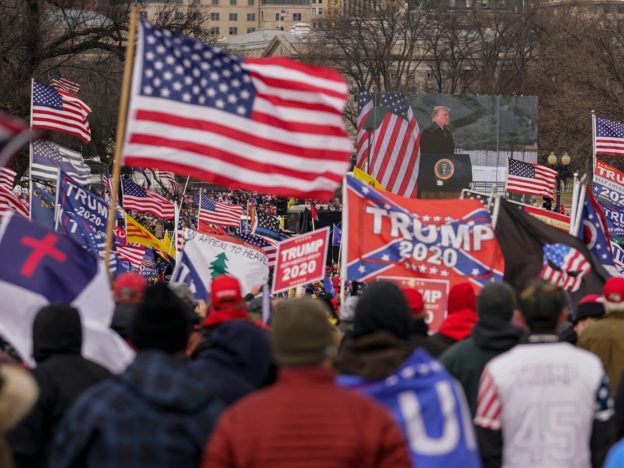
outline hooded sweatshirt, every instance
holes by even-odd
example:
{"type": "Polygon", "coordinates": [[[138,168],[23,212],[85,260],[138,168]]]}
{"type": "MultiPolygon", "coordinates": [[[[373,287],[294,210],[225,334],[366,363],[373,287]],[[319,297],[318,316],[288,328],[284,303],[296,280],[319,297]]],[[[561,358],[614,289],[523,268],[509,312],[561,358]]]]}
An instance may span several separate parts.
{"type": "Polygon", "coordinates": [[[74,401],[88,388],[110,376],[109,371],[97,364],[81,357],[82,333],[80,318],[77,310],[67,305],[52,305],[42,309],[34,320],[33,327],[33,356],[38,365],[33,371],[33,375],[39,387],[39,398],[33,409],[28,415],[14,430],[9,433],[7,438],[15,459],[19,466],[27,466],[32,467],[47,466],[46,458],[58,424],[74,401]]]}
{"type": "Polygon", "coordinates": [[[265,383],[271,367],[271,348],[267,333],[249,321],[235,320],[223,323],[214,329],[210,346],[201,350],[195,360],[189,364],[192,370],[215,379],[221,385],[216,395],[221,398],[226,405],[230,405],[242,397],[261,387],[265,383]]]}
{"type": "Polygon", "coordinates": [[[456,285],[450,290],[448,298],[447,316],[441,325],[438,333],[431,339],[443,345],[447,348],[456,342],[463,340],[469,337],[477,320],[476,309],[476,298],[474,290],[470,283],[464,282],[456,285]]]}

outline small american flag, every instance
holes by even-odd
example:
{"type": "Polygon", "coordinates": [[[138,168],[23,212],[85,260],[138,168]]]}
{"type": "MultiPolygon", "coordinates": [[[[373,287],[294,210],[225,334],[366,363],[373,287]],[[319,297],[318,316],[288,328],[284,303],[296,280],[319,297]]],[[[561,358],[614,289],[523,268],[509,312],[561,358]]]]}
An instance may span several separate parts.
{"type": "Polygon", "coordinates": [[[594,141],[596,155],[620,156],[624,156],[624,123],[596,117],[594,141]]]}
{"type": "Polygon", "coordinates": [[[163,182],[167,182],[169,186],[168,187],[171,191],[175,192],[177,188],[177,182],[175,178],[175,174],[171,172],[162,170],[154,170],[155,175],[161,183],[163,182]]]}
{"type": "Polygon", "coordinates": [[[32,177],[55,182],[58,176],[59,169],[66,173],[76,181],[82,185],[89,184],[91,177],[91,169],[85,162],[81,154],[77,152],[51,142],[41,140],[37,140],[32,143],[32,156],[31,173],[32,177]]]}
{"type": "Polygon", "coordinates": [[[146,247],[136,244],[116,244],[116,253],[118,258],[128,261],[134,268],[139,269],[143,260],[146,251],[146,247]]]}
{"type": "Polygon", "coordinates": [[[14,181],[16,176],[16,172],[8,168],[4,167],[5,168],[0,168],[0,186],[9,189],[7,190],[12,190],[14,185],[14,181]]]}
{"type": "Polygon", "coordinates": [[[123,208],[152,214],[158,217],[168,219],[173,218],[175,214],[175,205],[165,198],[149,190],[144,189],[137,184],[130,180],[122,180],[123,203],[122,204],[123,208]]]}
{"type": "Polygon", "coordinates": [[[341,75],[331,69],[309,66],[284,58],[243,58],[231,55],[219,48],[141,21],[126,140],[122,154],[126,165],[163,169],[199,178],[223,186],[303,198],[330,199],[348,169],[352,143],[346,131],[342,115],[349,88],[341,75]]]}
{"type": "Polygon", "coordinates": [[[546,244],[543,249],[543,266],[540,272],[540,277],[554,284],[572,292],[576,291],[580,288],[583,278],[591,269],[591,265],[585,257],[579,250],[564,244],[556,243],[558,244],[546,244]]]}
{"type": "Polygon", "coordinates": [[[63,91],[58,91],[53,88],[38,82],[34,81],[32,93],[32,128],[40,128],[58,131],[64,133],[75,136],[81,139],[86,143],[90,142],[91,138],[91,131],[87,118],[91,110],[85,103],[75,96],[63,91]]]}
{"type": "Polygon", "coordinates": [[[380,126],[375,132],[375,138],[371,150],[369,174],[377,180],[384,187],[393,193],[407,197],[414,197],[416,193],[416,186],[418,174],[420,150],[420,129],[406,96],[399,93],[384,93],[381,105],[389,109],[380,126]]]}
{"type": "Polygon", "coordinates": [[[262,252],[266,255],[269,263],[269,268],[273,268],[277,257],[277,248],[278,242],[274,240],[260,236],[248,233],[240,232],[239,236],[241,240],[249,244],[259,247],[262,252]]]}
{"type": "Polygon", "coordinates": [[[509,159],[509,168],[505,191],[545,197],[553,199],[557,178],[557,172],[540,164],[525,162],[513,159],[509,159]]]}
{"type": "Polygon", "coordinates": [[[199,222],[218,225],[239,227],[242,214],[243,214],[243,207],[239,205],[228,205],[209,198],[204,194],[202,193],[200,198],[196,195],[195,203],[198,207],[198,216],[199,222]]]}
{"type": "Polygon", "coordinates": [[[28,218],[30,214],[28,209],[19,199],[13,192],[5,187],[0,185],[0,216],[1,216],[9,212],[14,212],[28,218]]]}
{"type": "Polygon", "coordinates": [[[357,98],[358,108],[356,142],[356,166],[365,171],[368,170],[367,166],[369,151],[369,138],[371,135],[369,131],[364,128],[370,114],[374,107],[372,94],[368,92],[360,92],[357,98]]]}
{"type": "Polygon", "coordinates": [[[73,95],[77,95],[80,89],[80,85],[79,84],[68,79],[60,74],[59,70],[55,70],[50,73],[50,86],[60,91],[64,91],[73,95]]]}

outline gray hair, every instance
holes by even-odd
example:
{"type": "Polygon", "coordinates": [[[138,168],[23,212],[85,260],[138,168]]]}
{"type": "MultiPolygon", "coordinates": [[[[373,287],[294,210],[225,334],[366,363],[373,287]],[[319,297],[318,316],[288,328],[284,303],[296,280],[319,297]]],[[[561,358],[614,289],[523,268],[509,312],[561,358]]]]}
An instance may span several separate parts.
{"type": "Polygon", "coordinates": [[[445,106],[435,106],[434,108],[433,106],[432,117],[433,118],[434,118],[440,110],[445,110],[448,112],[450,112],[450,108],[449,108],[445,106]]]}

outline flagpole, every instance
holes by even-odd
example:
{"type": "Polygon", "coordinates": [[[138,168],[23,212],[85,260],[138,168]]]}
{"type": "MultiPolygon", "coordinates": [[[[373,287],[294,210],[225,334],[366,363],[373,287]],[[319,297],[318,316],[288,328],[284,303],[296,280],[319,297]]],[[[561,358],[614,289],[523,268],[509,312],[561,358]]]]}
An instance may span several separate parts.
{"type": "Polygon", "coordinates": [[[593,174],[595,170],[596,164],[597,155],[596,154],[596,117],[595,110],[591,110],[592,120],[592,181],[593,179],[593,174]]]}
{"type": "Polygon", "coordinates": [[[339,257],[341,263],[340,270],[340,311],[342,311],[345,304],[346,294],[346,265],[347,249],[345,243],[345,248],[343,248],[343,242],[346,243],[348,239],[348,217],[347,208],[348,204],[347,197],[347,178],[346,175],[343,179],[342,196],[342,221],[341,242],[340,247],[341,251],[339,257]]]}
{"type": "Polygon", "coordinates": [[[170,242],[170,246],[169,249],[168,254],[171,255],[171,247],[175,245],[176,249],[175,250],[177,251],[178,226],[179,220],[179,210],[178,206],[175,202],[174,205],[174,231],[173,233],[174,237],[173,242],[170,242]]]}
{"type": "Polygon", "coordinates": [[[30,114],[30,124],[29,128],[31,131],[29,134],[29,219],[32,220],[32,199],[33,189],[32,166],[33,153],[32,142],[32,133],[33,111],[33,102],[34,82],[34,78],[31,78],[31,91],[30,114]]]}
{"type": "Polygon", "coordinates": [[[578,177],[578,173],[575,172],[573,176],[574,177],[573,182],[573,189],[572,202],[570,216],[570,221],[569,234],[574,236],[574,228],[576,223],[576,219],[578,206],[579,193],[580,185],[578,177]]]}
{"type": "Polygon", "coordinates": [[[586,186],[582,185],[580,188],[580,193],[578,198],[577,207],[577,212],[575,218],[574,229],[571,235],[578,236],[579,231],[580,227],[581,215],[581,210],[583,209],[584,201],[586,194],[586,186]]]}
{"type": "Polygon", "coordinates": [[[58,227],[60,215],[59,205],[60,191],[60,182],[61,172],[59,169],[57,179],[56,193],[55,204],[55,225],[54,227],[55,233],[58,229],[58,227]]]}
{"type": "Polygon", "coordinates": [[[119,105],[119,113],[115,144],[115,155],[113,163],[113,172],[111,184],[111,193],[107,224],[104,260],[109,276],[112,280],[112,274],[109,264],[109,260],[111,252],[113,236],[113,230],[115,223],[115,214],[119,185],[121,165],[121,157],[125,135],[128,106],[134,58],[135,39],[137,28],[137,6],[132,6],[130,14],[130,18],[128,32],[128,39],[120,100],[119,105]]]}

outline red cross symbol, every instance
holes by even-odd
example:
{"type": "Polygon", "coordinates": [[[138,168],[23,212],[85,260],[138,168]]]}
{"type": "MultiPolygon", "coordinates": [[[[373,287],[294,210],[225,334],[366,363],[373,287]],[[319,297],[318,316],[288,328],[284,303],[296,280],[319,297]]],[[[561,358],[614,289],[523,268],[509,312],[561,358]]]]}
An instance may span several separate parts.
{"type": "Polygon", "coordinates": [[[32,248],[32,251],[22,266],[20,274],[27,277],[31,277],[34,273],[37,267],[44,257],[49,256],[58,261],[63,262],[67,260],[66,254],[54,247],[58,240],[57,236],[53,234],[46,234],[44,238],[40,240],[29,236],[23,237],[20,242],[22,244],[32,248]]]}

